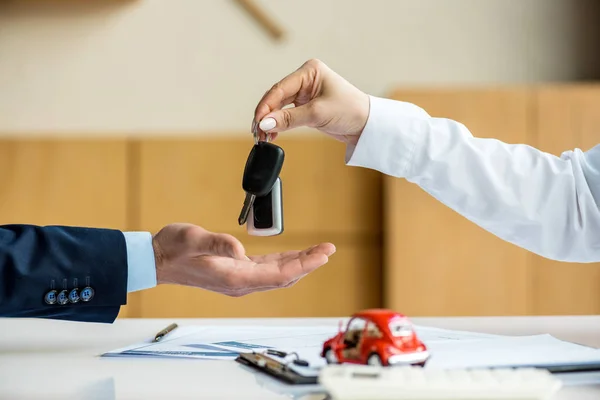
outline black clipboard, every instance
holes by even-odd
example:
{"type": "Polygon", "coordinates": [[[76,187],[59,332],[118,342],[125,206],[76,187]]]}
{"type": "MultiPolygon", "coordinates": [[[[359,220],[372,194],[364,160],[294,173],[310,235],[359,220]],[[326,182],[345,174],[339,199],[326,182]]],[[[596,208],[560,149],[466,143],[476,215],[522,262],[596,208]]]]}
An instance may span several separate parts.
{"type": "Polygon", "coordinates": [[[318,384],[318,379],[319,369],[310,367],[301,360],[286,361],[284,357],[280,360],[267,354],[254,352],[252,353],[240,353],[235,361],[253,368],[289,384],[298,384],[303,385],[318,384]]]}
{"type": "MultiPolygon", "coordinates": [[[[278,379],[289,384],[302,385],[318,384],[319,368],[315,367],[310,367],[307,362],[297,358],[291,362],[287,357],[296,353],[289,354],[276,350],[270,349],[263,353],[252,352],[250,353],[240,353],[235,361],[278,379]]],[[[596,372],[600,371],[600,363],[595,361],[591,362],[546,364],[514,365],[509,368],[529,368],[544,369],[553,374],[563,374],[589,372],[596,372]]],[[[503,367],[504,369],[508,366],[495,366],[492,365],[480,368],[491,369],[503,367]]]]}
{"type": "Polygon", "coordinates": [[[556,374],[576,373],[587,372],[600,372],[600,363],[581,363],[579,364],[560,364],[546,365],[548,364],[540,365],[530,365],[518,366],[521,368],[533,368],[544,369],[551,373],[556,374]]]}

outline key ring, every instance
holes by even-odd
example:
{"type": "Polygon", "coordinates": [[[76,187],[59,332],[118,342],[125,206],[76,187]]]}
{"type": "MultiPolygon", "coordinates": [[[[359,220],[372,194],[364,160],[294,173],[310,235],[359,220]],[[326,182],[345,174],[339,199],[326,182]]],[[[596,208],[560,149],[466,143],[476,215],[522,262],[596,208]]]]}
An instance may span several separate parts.
{"type": "MultiPolygon", "coordinates": [[[[259,140],[260,141],[258,137],[258,132],[255,130],[253,133],[255,144],[258,144],[259,140]]],[[[271,134],[270,133],[266,133],[266,142],[269,142],[271,138],[271,134]]]]}
{"type": "MultiPolygon", "coordinates": [[[[254,125],[253,134],[255,145],[258,144],[259,140],[258,133],[258,124],[255,123],[254,125]]],[[[271,138],[271,134],[269,133],[265,133],[266,135],[266,142],[269,142],[271,138]]]]}

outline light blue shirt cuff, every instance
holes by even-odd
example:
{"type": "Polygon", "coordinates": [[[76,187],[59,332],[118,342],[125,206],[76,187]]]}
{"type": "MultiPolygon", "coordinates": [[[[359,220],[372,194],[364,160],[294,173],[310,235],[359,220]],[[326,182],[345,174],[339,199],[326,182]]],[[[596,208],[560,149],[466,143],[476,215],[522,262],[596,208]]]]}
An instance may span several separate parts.
{"type": "Polygon", "coordinates": [[[148,232],[123,232],[125,238],[127,251],[128,277],[127,287],[128,293],[151,288],[157,285],[156,269],[154,251],[152,244],[152,235],[148,232]]]}

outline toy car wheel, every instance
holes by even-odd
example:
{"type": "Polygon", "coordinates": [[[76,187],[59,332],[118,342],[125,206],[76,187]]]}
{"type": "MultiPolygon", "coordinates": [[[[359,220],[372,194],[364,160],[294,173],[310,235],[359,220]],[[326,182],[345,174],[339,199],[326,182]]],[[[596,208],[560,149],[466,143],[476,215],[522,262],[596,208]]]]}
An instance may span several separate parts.
{"type": "Polygon", "coordinates": [[[328,364],[337,364],[338,362],[337,358],[334,351],[330,348],[326,350],[325,354],[325,358],[328,364]]]}
{"type": "Polygon", "coordinates": [[[375,353],[373,353],[368,357],[367,362],[368,365],[377,366],[382,366],[383,364],[381,359],[379,355],[375,353]]]}

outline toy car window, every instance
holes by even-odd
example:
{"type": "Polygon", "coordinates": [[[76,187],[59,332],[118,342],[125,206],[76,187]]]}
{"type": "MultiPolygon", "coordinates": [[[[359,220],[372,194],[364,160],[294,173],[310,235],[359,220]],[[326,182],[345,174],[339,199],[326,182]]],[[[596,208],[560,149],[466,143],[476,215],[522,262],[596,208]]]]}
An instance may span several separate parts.
{"type": "Polygon", "coordinates": [[[367,337],[375,338],[379,338],[382,337],[382,334],[378,327],[373,323],[371,322],[369,322],[367,326],[367,337]]]}
{"type": "Polygon", "coordinates": [[[398,337],[405,336],[409,336],[413,334],[413,329],[412,325],[404,321],[392,321],[389,325],[390,330],[392,335],[398,337]]]}
{"type": "Polygon", "coordinates": [[[349,322],[348,327],[344,335],[344,341],[347,346],[351,348],[355,347],[359,342],[363,333],[364,329],[366,325],[366,320],[359,318],[354,318],[349,322]]]}
{"type": "Polygon", "coordinates": [[[350,331],[363,331],[367,322],[364,319],[360,318],[354,318],[349,322],[347,330],[350,331]]]}

